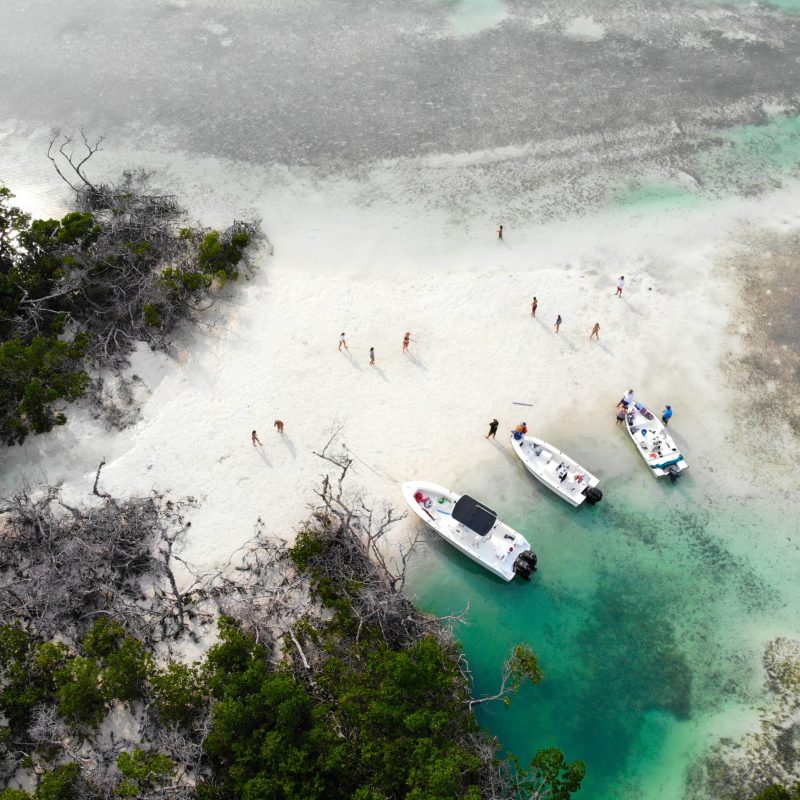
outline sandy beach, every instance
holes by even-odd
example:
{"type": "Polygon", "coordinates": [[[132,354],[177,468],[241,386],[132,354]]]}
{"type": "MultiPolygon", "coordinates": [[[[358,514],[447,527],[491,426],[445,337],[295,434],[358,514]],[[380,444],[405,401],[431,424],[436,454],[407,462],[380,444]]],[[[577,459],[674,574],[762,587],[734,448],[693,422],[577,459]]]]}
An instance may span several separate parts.
{"type": "MultiPolygon", "coordinates": [[[[703,210],[621,216],[613,211],[555,223],[506,226],[504,239],[497,238],[495,218],[437,213],[414,199],[374,200],[378,185],[386,192],[386,167],[357,184],[339,178],[313,184],[285,173],[279,187],[265,174],[261,192],[241,193],[264,220],[275,254],[261,253],[259,271],[248,281],[226,290],[200,326],[175,344],[175,359],[146,351],[135,354],[129,374],[140,378],[141,419],[126,431],[110,432],[76,407],[67,427],[7,452],[3,475],[8,487],[19,474],[61,483],[70,498],[85,498],[100,458],[107,458],[103,484],[115,495],[162,490],[200,499],[185,557],[202,569],[212,567],[248,539],[258,518],[272,534],[291,539],[325,465],[312,451],[322,449],[334,425],[356,461],[354,485],[381,504],[400,505],[399,481],[420,476],[456,487],[464,473],[485,465],[501,482],[508,466],[497,458],[507,431],[521,420],[577,456],[588,457],[598,474],[612,476],[638,468],[614,423],[614,405],[627,387],[658,411],[669,402],[675,411],[673,429],[692,467],[691,480],[711,479],[709,457],[730,435],[728,413],[736,399],[719,366],[738,344],[730,338],[738,286],[723,269],[745,220],[752,226],[754,210],[774,221],[773,206],[786,208],[786,195],[759,206],[741,200],[703,210]],[[502,423],[496,444],[483,439],[494,416],[502,423]],[[250,430],[257,429],[264,448],[251,446],[250,430]],[[624,296],[615,296],[617,277],[625,274],[624,296]],[[414,338],[407,354],[401,350],[405,330],[414,338]],[[275,418],[286,422],[284,437],[272,428],[275,418]],[[600,322],[600,339],[588,339],[593,323],[600,322]],[[337,350],[340,331],[347,333],[347,350],[337,350]],[[535,319],[529,312],[533,295],[540,299],[535,319]],[[558,335],[552,327],[558,314],[565,320],[558,335]],[[369,366],[368,348],[375,347],[376,365],[369,366]],[[715,425],[707,426],[709,408],[715,409],[715,425]]],[[[172,170],[189,208],[205,219],[236,215],[235,166],[209,161],[196,185],[184,186],[174,158],[172,170]],[[206,187],[221,186],[212,210],[206,187]]],[[[24,186],[32,197],[46,190],[24,186]]],[[[260,184],[251,174],[248,189],[260,184]]],[[[38,213],[59,211],[54,204],[38,213]]]]}

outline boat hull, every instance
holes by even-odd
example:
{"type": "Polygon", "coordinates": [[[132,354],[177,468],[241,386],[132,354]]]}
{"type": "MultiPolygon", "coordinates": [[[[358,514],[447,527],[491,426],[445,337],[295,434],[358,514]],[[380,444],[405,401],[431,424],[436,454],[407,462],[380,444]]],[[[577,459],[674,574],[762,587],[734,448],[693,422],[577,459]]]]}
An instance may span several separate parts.
{"type": "Polygon", "coordinates": [[[403,495],[412,512],[456,549],[501,579],[510,582],[517,574],[514,564],[523,553],[530,553],[530,546],[526,538],[497,519],[490,532],[482,536],[452,518],[452,510],[461,496],[440,485],[425,481],[413,481],[402,484],[403,495]],[[421,504],[415,499],[416,492],[421,492],[429,503],[421,504]]]}
{"type": "Polygon", "coordinates": [[[587,489],[594,488],[599,484],[599,479],[581,467],[576,461],[545,441],[529,435],[516,439],[512,431],[510,438],[512,448],[528,472],[532,475],[544,486],[573,506],[578,507],[587,502],[587,489]],[[560,474],[565,474],[562,481],[560,474]]]}
{"type": "Polygon", "coordinates": [[[641,456],[655,478],[670,476],[674,479],[689,466],[685,459],[660,419],[641,403],[637,403],[626,410],[625,425],[629,435],[641,456]]]}

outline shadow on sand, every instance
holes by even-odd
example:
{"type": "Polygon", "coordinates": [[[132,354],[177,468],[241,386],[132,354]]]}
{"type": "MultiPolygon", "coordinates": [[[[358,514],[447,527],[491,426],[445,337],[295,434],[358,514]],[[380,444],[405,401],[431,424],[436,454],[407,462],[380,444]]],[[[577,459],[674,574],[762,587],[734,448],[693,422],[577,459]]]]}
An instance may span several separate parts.
{"type": "Polygon", "coordinates": [[[296,449],[291,439],[285,434],[281,435],[281,440],[287,448],[291,457],[296,459],[296,449]]]}
{"type": "Polygon", "coordinates": [[[357,370],[362,371],[362,368],[355,359],[348,348],[342,351],[346,357],[351,365],[357,370]]]}
{"type": "Polygon", "coordinates": [[[424,372],[427,372],[427,369],[423,362],[420,359],[413,355],[408,351],[406,351],[406,355],[413,364],[424,372]]]}
{"type": "Polygon", "coordinates": [[[566,346],[570,349],[574,351],[576,350],[576,346],[568,336],[562,332],[557,333],[556,335],[554,331],[554,335],[558,337],[562,342],[566,346]]]}
{"type": "Polygon", "coordinates": [[[388,378],[382,369],[376,365],[373,365],[372,368],[385,382],[389,382],[388,378]]]}
{"type": "Polygon", "coordinates": [[[263,446],[256,448],[260,457],[267,467],[268,465],[271,469],[272,465],[265,452],[263,446]]]}

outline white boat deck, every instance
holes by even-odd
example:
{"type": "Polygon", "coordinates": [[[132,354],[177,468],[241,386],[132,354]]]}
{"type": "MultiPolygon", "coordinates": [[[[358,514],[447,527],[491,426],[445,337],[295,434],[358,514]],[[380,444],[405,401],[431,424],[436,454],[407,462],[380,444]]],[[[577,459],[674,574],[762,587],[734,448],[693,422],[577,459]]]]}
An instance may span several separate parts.
{"type": "Polygon", "coordinates": [[[512,447],[530,473],[548,488],[574,506],[580,506],[586,499],[584,492],[587,487],[596,487],[600,480],[586,470],[574,460],[550,444],[533,436],[525,435],[519,440],[515,439],[512,431],[510,439],[512,447]]]}
{"type": "Polygon", "coordinates": [[[672,438],[659,418],[640,402],[627,408],[625,420],[625,425],[640,454],[651,470],[655,477],[661,477],[669,474],[668,469],[674,465],[681,472],[689,467],[686,461],[672,438]]]}
{"type": "Polygon", "coordinates": [[[404,497],[411,508],[422,520],[432,527],[447,541],[470,558],[505,580],[510,581],[515,577],[514,564],[520,554],[531,549],[527,539],[498,519],[487,534],[479,535],[452,517],[452,510],[460,496],[443,487],[427,482],[409,482],[402,485],[404,497]],[[413,497],[417,491],[421,492],[426,500],[421,504],[413,497]]]}

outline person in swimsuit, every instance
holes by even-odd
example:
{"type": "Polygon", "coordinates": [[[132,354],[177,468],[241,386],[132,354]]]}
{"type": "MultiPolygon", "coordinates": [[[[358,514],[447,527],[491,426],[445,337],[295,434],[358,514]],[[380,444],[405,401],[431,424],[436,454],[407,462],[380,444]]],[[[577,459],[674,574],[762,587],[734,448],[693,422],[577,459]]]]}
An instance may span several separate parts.
{"type": "Polygon", "coordinates": [[[531,308],[531,316],[535,317],[536,316],[536,312],[538,305],[538,301],[536,296],[534,296],[532,301],[531,308]]]}
{"type": "Polygon", "coordinates": [[[501,241],[503,239],[504,227],[502,224],[499,226],[498,233],[498,237],[501,241]]]}
{"type": "Polygon", "coordinates": [[[253,430],[251,434],[251,441],[254,447],[259,446],[263,446],[257,435],[257,434],[256,430],[253,430]]]}
{"type": "Polygon", "coordinates": [[[280,420],[275,420],[274,422],[274,426],[279,434],[283,435],[284,431],[284,422],[280,420]]]}
{"type": "Polygon", "coordinates": [[[561,315],[559,314],[554,325],[554,329],[557,334],[559,333],[559,330],[563,320],[562,319],[561,315]]]}
{"type": "Polygon", "coordinates": [[[375,358],[374,347],[370,347],[369,351],[370,365],[375,365],[375,358]]]}
{"type": "Polygon", "coordinates": [[[596,322],[593,327],[590,334],[589,339],[594,338],[599,339],[599,333],[600,327],[599,322],[596,322]]]}
{"type": "Polygon", "coordinates": [[[410,332],[406,332],[404,335],[403,341],[402,352],[406,352],[408,350],[410,341],[410,336],[411,336],[410,332]]]}

